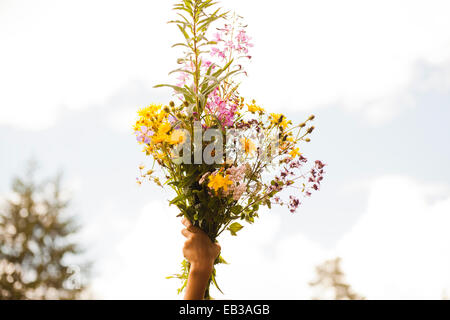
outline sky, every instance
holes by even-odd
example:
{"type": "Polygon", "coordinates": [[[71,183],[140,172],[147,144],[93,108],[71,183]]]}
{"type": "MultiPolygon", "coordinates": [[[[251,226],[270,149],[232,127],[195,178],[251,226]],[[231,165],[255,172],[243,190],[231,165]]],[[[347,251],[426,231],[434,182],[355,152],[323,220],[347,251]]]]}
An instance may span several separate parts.
{"type": "MultiPolygon", "coordinates": [[[[327,172],[321,191],[308,200],[294,216],[282,207],[262,212],[259,222],[240,231],[239,237],[224,236],[220,241],[225,259],[231,263],[218,269],[218,280],[225,295],[215,292],[214,297],[229,299],[309,299],[312,293],[307,284],[314,278],[314,265],[341,255],[348,280],[357,291],[370,299],[438,299],[450,290],[450,151],[448,147],[450,136],[450,3],[446,1],[298,1],[228,0],[221,3],[244,16],[255,45],[247,77],[243,80],[241,93],[270,110],[282,112],[298,123],[315,113],[316,129],[311,144],[304,146],[303,152],[310,160],[319,159],[327,163],[327,172]]],[[[42,1],[0,0],[0,197],[9,197],[11,177],[23,172],[28,160],[33,158],[39,161],[43,178],[62,170],[73,198],[71,210],[84,226],[80,238],[95,266],[91,290],[96,298],[176,299],[177,281],[164,278],[178,271],[183,240],[176,210],[167,204],[172,194],[149,184],[138,186],[135,182],[139,164],[147,162],[135,140],[131,128],[137,109],[152,102],[168,103],[171,92],[151,87],[168,80],[168,72],[176,67],[177,50],[169,47],[181,37],[167,21],[172,18],[171,1],[42,1]]]]}

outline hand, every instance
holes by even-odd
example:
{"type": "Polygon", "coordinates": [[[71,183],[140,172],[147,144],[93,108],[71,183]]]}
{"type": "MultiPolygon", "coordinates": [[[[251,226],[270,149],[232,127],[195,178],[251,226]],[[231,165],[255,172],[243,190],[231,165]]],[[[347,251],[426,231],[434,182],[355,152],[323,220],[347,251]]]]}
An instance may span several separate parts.
{"type": "Polygon", "coordinates": [[[207,235],[200,229],[192,225],[190,221],[184,218],[182,222],[186,227],[181,233],[187,238],[183,248],[183,253],[185,257],[191,264],[185,294],[185,300],[203,300],[213,269],[215,260],[220,253],[221,248],[217,243],[213,243],[207,235]]]}
{"type": "Polygon", "coordinates": [[[192,270],[203,272],[210,274],[213,268],[215,260],[219,256],[221,249],[220,245],[212,242],[208,236],[200,229],[192,225],[190,221],[184,218],[182,222],[186,228],[182,230],[182,234],[187,238],[183,248],[183,253],[186,259],[190,262],[192,270]]]}

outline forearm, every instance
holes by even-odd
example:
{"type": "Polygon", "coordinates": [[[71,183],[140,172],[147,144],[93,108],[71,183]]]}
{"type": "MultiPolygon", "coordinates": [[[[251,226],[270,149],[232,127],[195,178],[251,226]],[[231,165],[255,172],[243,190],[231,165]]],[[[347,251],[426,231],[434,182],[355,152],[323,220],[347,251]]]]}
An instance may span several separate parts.
{"type": "Polygon", "coordinates": [[[185,294],[184,299],[187,300],[204,300],[205,291],[207,287],[213,269],[213,265],[209,266],[209,264],[205,266],[191,265],[185,294]]]}

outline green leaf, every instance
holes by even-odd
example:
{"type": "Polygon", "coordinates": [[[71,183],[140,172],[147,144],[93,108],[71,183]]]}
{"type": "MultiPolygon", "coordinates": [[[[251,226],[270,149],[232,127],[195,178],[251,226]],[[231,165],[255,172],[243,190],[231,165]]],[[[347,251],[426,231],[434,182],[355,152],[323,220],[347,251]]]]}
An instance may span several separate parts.
{"type": "Polygon", "coordinates": [[[228,264],[228,263],[220,254],[219,256],[216,260],[215,264],[228,264]]]}
{"type": "MultiPolygon", "coordinates": [[[[185,88],[179,87],[174,85],[166,84],[160,84],[155,86],[154,87],[154,88],[167,87],[169,87],[176,91],[178,93],[183,94],[183,95],[188,97],[192,97],[192,92],[189,90],[185,88]]],[[[191,99],[192,101],[192,98],[191,99]]]]}
{"type": "Polygon", "coordinates": [[[216,274],[215,267],[212,273],[211,278],[211,279],[216,288],[223,294],[223,292],[219,286],[218,285],[216,279],[216,274]]]}
{"type": "Polygon", "coordinates": [[[170,72],[169,71],[169,75],[173,74],[174,73],[180,72],[181,73],[185,73],[193,75],[195,74],[191,71],[185,70],[187,69],[180,68],[178,69],[176,69],[170,72]]]}
{"type": "Polygon", "coordinates": [[[245,219],[247,222],[251,224],[254,223],[254,218],[251,216],[246,216],[245,219]]]}
{"type": "Polygon", "coordinates": [[[230,225],[227,229],[228,230],[229,230],[232,236],[237,236],[237,232],[241,230],[243,227],[242,225],[237,222],[234,222],[234,223],[230,225]]]}
{"type": "Polygon", "coordinates": [[[180,31],[181,31],[188,43],[192,40],[191,39],[190,37],[185,30],[181,25],[177,25],[180,31]]]}
{"type": "Polygon", "coordinates": [[[172,48],[174,48],[178,46],[183,46],[188,48],[192,48],[191,47],[184,43],[177,43],[173,45],[172,44],[172,48]]]}
{"type": "Polygon", "coordinates": [[[185,199],[185,195],[181,194],[183,195],[179,195],[170,201],[170,205],[176,204],[176,203],[184,200],[185,199]]]}
{"type": "Polygon", "coordinates": [[[241,205],[236,205],[238,206],[233,206],[231,210],[232,213],[236,215],[240,214],[240,213],[242,210],[243,209],[241,205]]]}

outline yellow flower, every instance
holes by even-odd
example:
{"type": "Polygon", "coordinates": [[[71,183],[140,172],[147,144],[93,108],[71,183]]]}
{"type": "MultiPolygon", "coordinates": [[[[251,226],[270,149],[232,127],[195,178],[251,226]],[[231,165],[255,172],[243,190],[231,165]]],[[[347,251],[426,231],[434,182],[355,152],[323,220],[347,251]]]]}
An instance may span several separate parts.
{"type": "Polygon", "coordinates": [[[286,129],[292,122],[287,120],[285,116],[283,114],[279,114],[271,113],[270,116],[272,125],[277,126],[277,125],[284,128],[282,129],[286,129]]]}
{"type": "Polygon", "coordinates": [[[166,158],[166,154],[163,152],[157,152],[159,153],[154,153],[154,157],[158,160],[158,159],[161,160],[165,160],[166,158]]]}
{"type": "Polygon", "coordinates": [[[261,114],[265,112],[265,110],[259,106],[258,106],[254,103],[250,104],[247,104],[248,110],[249,112],[253,113],[257,112],[261,114]]]}
{"type": "Polygon", "coordinates": [[[220,172],[216,174],[209,177],[209,180],[208,187],[215,190],[217,192],[222,187],[225,192],[228,190],[228,186],[234,183],[229,179],[229,174],[224,177],[223,177],[220,172]]]}
{"type": "Polygon", "coordinates": [[[158,133],[153,136],[152,139],[152,143],[156,145],[157,144],[165,142],[169,137],[167,134],[158,132],[158,133]]]}
{"type": "Polygon", "coordinates": [[[294,148],[296,149],[292,149],[289,153],[293,159],[296,158],[296,157],[301,155],[300,151],[299,153],[299,148],[294,148]]]}
{"type": "Polygon", "coordinates": [[[170,137],[168,134],[168,133],[171,129],[171,127],[170,123],[166,122],[160,125],[157,132],[152,138],[152,143],[156,144],[165,142],[169,142],[170,138],[170,137]]]}
{"type": "Polygon", "coordinates": [[[168,141],[169,144],[173,145],[177,144],[181,144],[185,142],[185,135],[183,131],[181,130],[176,130],[174,131],[173,131],[168,141]]]}
{"type": "Polygon", "coordinates": [[[157,114],[161,111],[162,107],[162,105],[161,105],[152,104],[148,106],[139,110],[138,113],[139,116],[145,118],[149,119],[157,114]]]}
{"type": "Polygon", "coordinates": [[[159,134],[167,134],[171,129],[171,124],[169,122],[165,122],[161,124],[158,131],[159,134]]]}
{"type": "Polygon", "coordinates": [[[251,140],[246,138],[243,138],[240,140],[243,146],[244,150],[246,154],[253,154],[253,151],[257,150],[255,145],[251,140]]]}
{"type": "Polygon", "coordinates": [[[139,110],[138,113],[139,118],[136,123],[134,127],[135,131],[139,130],[143,126],[144,126],[154,131],[158,131],[160,126],[164,124],[167,120],[169,115],[164,109],[168,108],[160,105],[152,104],[148,106],[139,110]]]}

